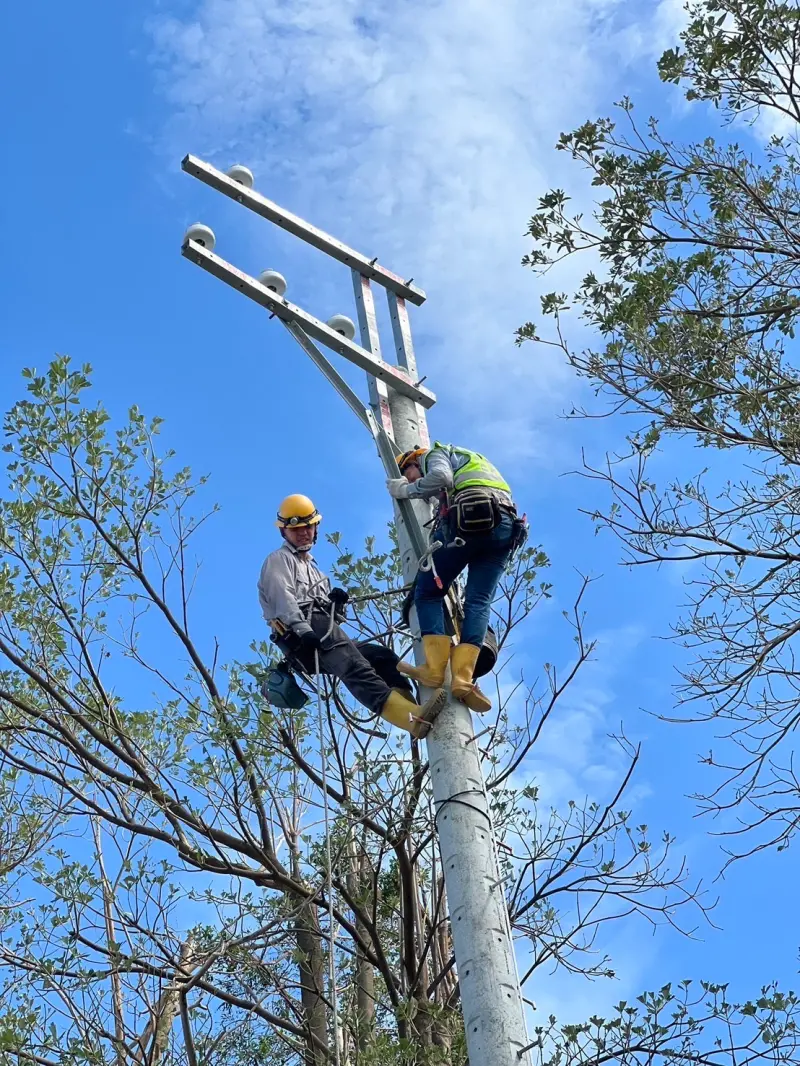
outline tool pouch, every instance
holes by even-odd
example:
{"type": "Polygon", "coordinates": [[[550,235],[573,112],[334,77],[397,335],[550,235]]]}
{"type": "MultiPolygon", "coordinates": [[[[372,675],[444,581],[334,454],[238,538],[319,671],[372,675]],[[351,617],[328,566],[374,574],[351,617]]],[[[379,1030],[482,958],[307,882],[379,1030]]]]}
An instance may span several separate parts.
{"type": "Polygon", "coordinates": [[[307,704],[308,699],[297,683],[292,672],[290,664],[284,660],[274,666],[269,670],[261,687],[261,692],[264,697],[271,705],[279,708],[300,710],[307,704]]]}
{"type": "Polygon", "coordinates": [[[479,534],[486,534],[495,529],[501,520],[500,508],[492,495],[488,492],[479,488],[461,490],[451,504],[448,516],[451,536],[467,537],[479,534]]]}

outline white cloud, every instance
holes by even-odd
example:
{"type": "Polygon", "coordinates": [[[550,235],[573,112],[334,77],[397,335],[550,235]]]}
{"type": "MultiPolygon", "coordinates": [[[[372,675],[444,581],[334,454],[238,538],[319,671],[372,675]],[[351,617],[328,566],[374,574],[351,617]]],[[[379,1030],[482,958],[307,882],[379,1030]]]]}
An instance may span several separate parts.
{"type": "Polygon", "coordinates": [[[659,954],[657,939],[643,931],[643,927],[631,924],[626,927],[620,926],[602,947],[608,951],[616,975],[615,979],[578,979],[562,971],[553,973],[546,971],[535,974],[525,993],[536,1002],[536,1012],[530,1015],[529,1026],[546,1025],[548,1017],[553,1014],[561,1024],[581,1024],[596,1015],[610,1019],[615,1015],[614,1007],[623,999],[635,1005],[634,998],[654,985],[651,975],[659,954]]]}
{"type": "MultiPolygon", "coordinates": [[[[544,446],[533,423],[560,410],[570,377],[558,354],[528,347],[522,353],[513,345],[514,328],[539,310],[535,281],[518,263],[527,246],[522,234],[540,193],[563,180],[564,157],[552,151],[557,134],[598,111],[608,112],[626,65],[643,58],[629,32],[631,24],[662,19],[665,3],[643,5],[602,0],[506,0],[501,5],[483,0],[409,0],[402,4],[356,0],[201,0],[190,19],[163,17],[151,23],[162,84],[174,114],[167,135],[171,154],[188,149],[226,166],[237,159],[251,165],[263,192],[399,271],[412,274],[429,291],[430,305],[415,314],[416,336],[432,386],[460,411],[471,413],[473,435],[492,444],[494,456],[552,464],[552,449],[544,446]]],[[[317,298],[331,282],[315,268],[295,294],[317,298]]]]}
{"type": "MultiPolygon", "coordinates": [[[[642,722],[632,717],[639,707],[631,695],[630,674],[647,640],[645,629],[634,623],[595,630],[590,609],[584,636],[587,641],[596,641],[595,650],[560,697],[534,746],[512,778],[517,788],[535,782],[543,809],[553,807],[565,811],[570,800],[581,803],[585,799],[604,803],[613,796],[629,767],[629,757],[615,738],[620,732],[622,722],[636,721],[631,741],[639,740],[642,722]]],[[[567,622],[560,619],[557,600],[539,608],[533,620],[516,633],[514,643],[505,647],[511,659],[499,675],[501,697],[514,721],[523,722],[531,685],[536,698],[550,693],[542,663],[547,660],[555,664],[557,681],[561,685],[574,665],[575,645],[567,638],[567,622]]],[[[637,774],[629,785],[624,805],[634,807],[651,794],[650,785],[637,774]]]]}
{"type": "MultiPolygon", "coordinates": [[[[570,800],[580,801],[585,797],[605,802],[623,779],[628,760],[618,743],[609,734],[618,730],[620,721],[628,716],[632,708],[627,705],[623,686],[627,671],[644,638],[644,633],[639,627],[628,625],[598,634],[596,651],[590,662],[584,665],[561,699],[546,725],[538,742],[518,774],[520,780],[536,781],[544,804],[562,808],[570,800]]],[[[647,783],[634,780],[626,800],[627,805],[648,795],[647,783]]],[[[569,664],[560,669],[561,678],[568,672],[569,664]]]]}
{"type": "Polygon", "coordinates": [[[686,8],[686,0],[660,0],[657,7],[652,29],[649,39],[650,53],[657,60],[666,49],[678,47],[680,35],[690,22],[686,8]]]}

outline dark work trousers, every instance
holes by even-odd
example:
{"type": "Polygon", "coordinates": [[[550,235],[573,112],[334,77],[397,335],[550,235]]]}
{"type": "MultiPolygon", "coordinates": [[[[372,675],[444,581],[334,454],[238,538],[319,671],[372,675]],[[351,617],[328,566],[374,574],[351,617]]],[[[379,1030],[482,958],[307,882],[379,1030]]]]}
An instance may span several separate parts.
{"type": "Polygon", "coordinates": [[[376,641],[356,641],[356,647],[382,680],[391,688],[403,690],[408,698],[415,700],[414,690],[409,678],[399,672],[398,667],[400,659],[389,647],[376,641]]]}
{"type": "MultiPolygon", "coordinates": [[[[338,678],[355,698],[375,715],[380,714],[389,697],[391,689],[370,664],[353,641],[347,635],[338,624],[334,623],[330,636],[325,637],[330,625],[330,614],[315,609],[308,620],[315,633],[323,642],[319,654],[320,672],[338,678]]],[[[277,644],[285,654],[299,662],[305,672],[312,675],[316,673],[316,657],[314,652],[298,654],[290,651],[280,640],[277,644]]]]}

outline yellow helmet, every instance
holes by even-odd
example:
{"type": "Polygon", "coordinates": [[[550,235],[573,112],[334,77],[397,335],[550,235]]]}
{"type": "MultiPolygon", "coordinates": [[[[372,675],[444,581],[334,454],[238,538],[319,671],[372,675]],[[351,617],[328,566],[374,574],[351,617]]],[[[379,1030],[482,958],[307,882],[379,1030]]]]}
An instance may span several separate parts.
{"type": "Polygon", "coordinates": [[[405,452],[396,458],[397,463],[402,475],[410,464],[419,464],[419,459],[425,454],[428,449],[420,447],[416,447],[405,452]]]}
{"type": "Polygon", "coordinates": [[[321,521],[322,517],[309,497],[301,494],[292,494],[285,498],[278,509],[276,525],[280,528],[308,526],[318,525],[321,521]]]}

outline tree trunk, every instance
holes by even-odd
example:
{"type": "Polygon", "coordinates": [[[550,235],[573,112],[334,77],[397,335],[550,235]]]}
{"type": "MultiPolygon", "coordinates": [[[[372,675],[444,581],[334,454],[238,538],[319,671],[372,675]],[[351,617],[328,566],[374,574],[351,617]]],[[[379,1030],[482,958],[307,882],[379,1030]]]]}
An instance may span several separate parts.
{"type": "Polygon", "coordinates": [[[125,1066],[125,1022],[122,986],[113,947],[116,941],[114,914],[114,897],[113,890],[106,873],[103,854],[101,829],[97,818],[93,817],[91,821],[95,844],[96,854],[101,880],[106,938],[106,945],[113,960],[110,978],[112,995],[112,1005],[114,1020],[116,1057],[118,1066],[125,1066]]]}
{"type": "MultiPolygon", "coordinates": [[[[375,999],[375,979],[373,967],[364,957],[360,950],[357,959],[357,1014],[359,1030],[359,1046],[363,1047],[371,1031],[374,1019],[375,999]]],[[[359,922],[356,929],[362,937],[368,936],[366,928],[359,922]]]]}
{"type": "Polygon", "coordinates": [[[180,962],[180,976],[176,976],[167,986],[159,998],[150,1020],[139,1040],[139,1051],[135,1059],[141,1063],[147,1063],[151,1066],[159,1066],[168,1048],[172,1025],[180,1010],[180,1001],[181,987],[190,977],[193,964],[193,944],[191,937],[181,945],[180,962]]]}
{"type": "Polygon", "coordinates": [[[305,1057],[305,1066],[324,1066],[328,1058],[324,1050],[328,1045],[327,1022],[327,1008],[324,1000],[325,976],[325,963],[316,909],[306,902],[301,908],[296,919],[296,941],[300,958],[299,965],[301,996],[304,1018],[309,1034],[305,1057]]]}
{"type": "MultiPolygon", "coordinates": [[[[375,978],[373,966],[366,959],[361,949],[357,947],[355,962],[357,1043],[360,1051],[368,1045],[373,1027],[375,1008],[375,978]]],[[[371,872],[368,856],[363,853],[359,855],[355,839],[351,835],[350,846],[350,868],[348,889],[352,897],[357,899],[361,897],[366,881],[371,872]]],[[[357,931],[366,942],[369,936],[367,929],[356,914],[354,918],[357,931]]]]}
{"type": "Polygon", "coordinates": [[[413,1037],[421,1047],[429,1048],[432,1044],[432,1033],[433,1013],[427,991],[430,981],[430,969],[427,957],[422,959],[425,941],[422,925],[422,909],[416,863],[412,859],[414,848],[413,840],[409,834],[401,848],[401,890],[405,898],[404,917],[407,924],[404,937],[406,945],[406,965],[409,984],[414,981],[414,987],[410,989],[416,1008],[411,1020],[410,1027],[413,1037]]]}

